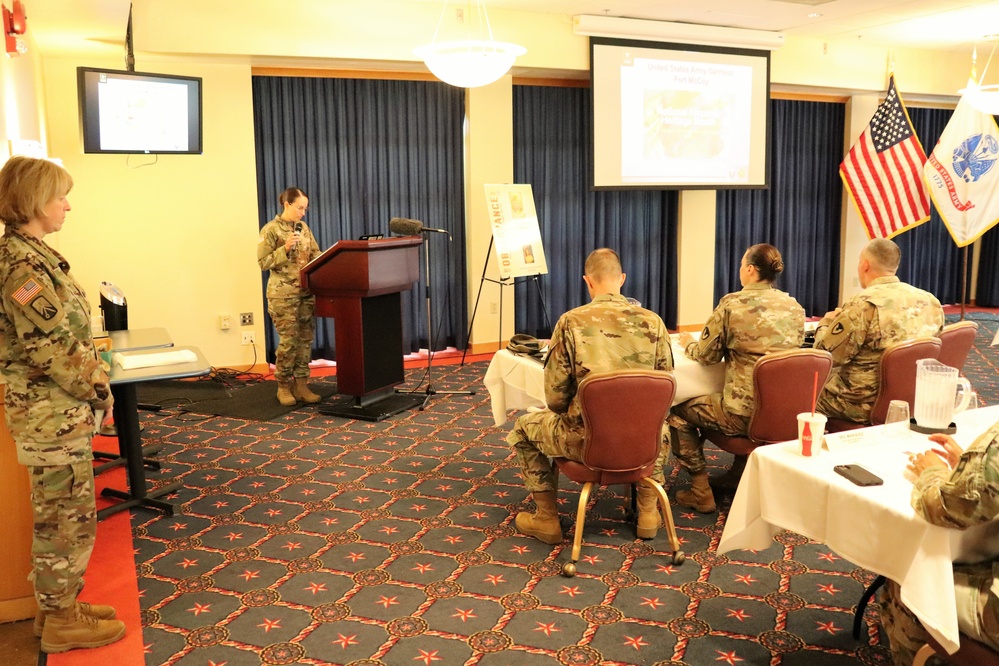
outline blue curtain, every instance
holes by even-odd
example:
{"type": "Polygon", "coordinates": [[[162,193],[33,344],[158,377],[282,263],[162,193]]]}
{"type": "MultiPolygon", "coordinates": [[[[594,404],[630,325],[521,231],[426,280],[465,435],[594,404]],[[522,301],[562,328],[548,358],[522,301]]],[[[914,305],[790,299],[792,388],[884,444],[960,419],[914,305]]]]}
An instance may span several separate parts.
{"type": "MultiPolygon", "coordinates": [[[[393,216],[421,220],[425,226],[449,230],[452,242],[442,234],[428,234],[422,254],[431,248],[431,302],[433,306],[434,350],[449,345],[464,348],[466,331],[464,235],[463,150],[464,90],[436,82],[279,77],[253,77],[253,100],[256,146],[259,223],[261,227],[281,211],[276,198],[288,186],[299,186],[310,199],[307,221],[323,250],[340,239],[355,239],[364,234],[389,233],[388,222],[393,216]]],[[[428,347],[424,258],[421,253],[421,277],[419,286],[403,296],[404,344],[411,350],[428,347]]],[[[333,319],[318,319],[314,355],[334,359],[333,319]]],[[[277,333],[267,325],[267,358],[273,359],[277,333]]]]}
{"type": "MultiPolygon", "coordinates": [[[[591,101],[589,88],[514,86],[514,182],[532,184],[549,273],[537,280],[552,323],[564,312],[590,301],[582,278],[585,259],[591,250],[607,246],[619,252],[627,278],[622,293],[640,301],[643,306],[660,314],[668,326],[675,329],[677,314],[677,266],[676,249],[678,197],[676,191],[591,191],[592,158],[590,145],[591,101]]],[[[516,285],[516,331],[546,338],[550,335],[537,287],[530,279],[516,285]]]]}
{"type": "MultiPolygon", "coordinates": [[[[962,250],[956,246],[935,208],[931,206],[930,220],[893,238],[901,249],[901,263],[897,275],[903,281],[933,293],[944,304],[960,302],[961,290],[962,250]]],[[[952,114],[950,109],[910,108],[909,113],[913,126],[927,155],[932,151],[952,114]]]]}
{"type": "Polygon", "coordinates": [[[776,285],[797,299],[809,315],[821,315],[835,307],[838,300],[841,214],[843,189],[837,170],[842,159],[845,110],[844,104],[772,99],[770,148],[771,166],[769,190],[722,190],[717,193],[714,300],[740,289],[739,266],[746,249],[753,244],[768,243],[778,248],[784,257],[785,271],[776,285]]]}
{"type": "Polygon", "coordinates": [[[976,293],[976,305],[984,307],[999,307],[999,225],[985,233],[982,237],[976,293]]]}

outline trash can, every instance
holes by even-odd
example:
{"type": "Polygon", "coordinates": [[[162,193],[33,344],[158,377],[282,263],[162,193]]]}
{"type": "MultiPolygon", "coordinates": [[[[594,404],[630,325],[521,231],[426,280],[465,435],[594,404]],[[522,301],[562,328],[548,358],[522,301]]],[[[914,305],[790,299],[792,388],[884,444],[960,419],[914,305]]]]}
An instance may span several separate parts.
{"type": "Polygon", "coordinates": [[[104,319],[104,327],[106,331],[128,330],[126,299],[121,289],[105,280],[101,285],[100,292],[101,296],[100,306],[104,319]]]}

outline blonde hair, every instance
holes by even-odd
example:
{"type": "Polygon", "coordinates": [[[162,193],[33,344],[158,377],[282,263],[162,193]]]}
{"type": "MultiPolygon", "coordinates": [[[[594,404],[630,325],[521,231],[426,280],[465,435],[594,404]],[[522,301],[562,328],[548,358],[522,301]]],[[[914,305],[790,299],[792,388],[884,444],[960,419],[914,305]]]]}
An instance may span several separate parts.
{"type": "Polygon", "coordinates": [[[73,186],[73,180],[69,173],[62,167],[49,160],[20,156],[15,156],[6,162],[0,172],[0,221],[7,225],[19,226],[44,215],[44,207],[55,199],[66,196],[73,186]]]}

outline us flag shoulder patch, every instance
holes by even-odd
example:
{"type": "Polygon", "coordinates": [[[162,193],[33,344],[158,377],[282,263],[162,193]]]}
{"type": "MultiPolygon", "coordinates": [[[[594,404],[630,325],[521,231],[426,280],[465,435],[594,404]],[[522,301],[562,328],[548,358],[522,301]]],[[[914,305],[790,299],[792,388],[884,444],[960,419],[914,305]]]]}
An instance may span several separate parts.
{"type": "Polygon", "coordinates": [[[42,291],[42,287],[32,278],[30,278],[13,293],[12,298],[21,305],[25,305],[33,298],[42,291]]]}

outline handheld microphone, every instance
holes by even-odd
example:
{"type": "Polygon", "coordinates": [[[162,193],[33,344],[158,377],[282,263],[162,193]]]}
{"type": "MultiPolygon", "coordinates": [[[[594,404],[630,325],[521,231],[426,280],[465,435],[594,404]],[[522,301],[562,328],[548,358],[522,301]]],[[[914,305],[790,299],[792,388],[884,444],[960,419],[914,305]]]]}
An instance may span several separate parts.
{"type": "Polygon", "coordinates": [[[302,229],[303,229],[303,225],[301,221],[297,221],[294,228],[295,233],[301,233],[302,229]]]}

